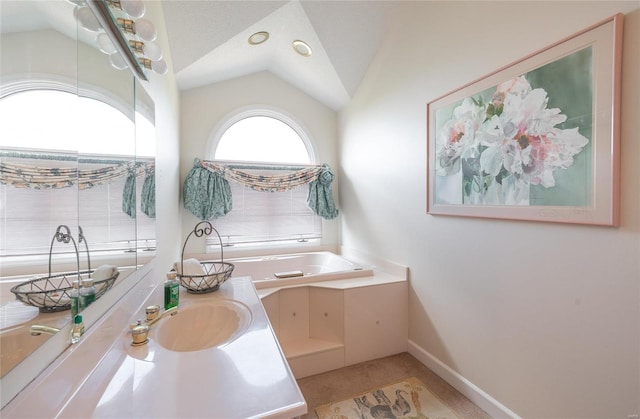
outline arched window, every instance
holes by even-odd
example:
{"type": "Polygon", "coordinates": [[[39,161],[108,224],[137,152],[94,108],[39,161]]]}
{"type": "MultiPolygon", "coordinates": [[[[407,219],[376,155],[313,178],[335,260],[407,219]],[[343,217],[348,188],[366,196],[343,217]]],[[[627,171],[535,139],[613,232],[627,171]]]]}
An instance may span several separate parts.
{"type": "Polygon", "coordinates": [[[271,116],[250,116],[236,122],[223,132],[215,151],[214,160],[228,160],[269,163],[300,164],[311,164],[311,157],[305,143],[298,132],[284,122],[271,116]]]}
{"type": "MultiPolygon", "coordinates": [[[[302,166],[316,163],[312,143],[305,129],[291,117],[280,111],[271,109],[250,109],[239,111],[225,118],[213,132],[209,146],[207,158],[221,162],[230,162],[248,168],[256,173],[270,174],[286,172],[302,166]]],[[[263,245],[302,243],[317,241],[321,238],[322,226],[321,218],[315,214],[306,204],[308,189],[306,185],[284,192],[261,192],[250,189],[232,181],[230,185],[232,190],[233,208],[226,216],[214,220],[214,225],[221,235],[226,245],[263,245]]],[[[210,239],[211,251],[216,252],[217,238],[210,239]]]]}
{"type": "Polygon", "coordinates": [[[292,117],[279,110],[271,108],[259,108],[251,107],[242,109],[226,116],[213,131],[208,145],[207,158],[213,160],[226,160],[252,162],[300,164],[316,164],[315,152],[309,135],[304,127],[292,117]]]}

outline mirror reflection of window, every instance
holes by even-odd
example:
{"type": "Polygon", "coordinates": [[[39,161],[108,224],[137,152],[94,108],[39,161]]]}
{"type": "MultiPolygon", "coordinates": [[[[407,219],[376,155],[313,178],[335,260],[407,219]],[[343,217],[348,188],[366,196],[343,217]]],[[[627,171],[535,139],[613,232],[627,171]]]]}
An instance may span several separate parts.
{"type": "MultiPolygon", "coordinates": [[[[0,99],[0,146],[3,152],[1,161],[39,167],[76,167],[80,170],[105,170],[129,163],[139,150],[142,154],[139,162],[152,164],[155,152],[154,135],[147,142],[141,137],[136,143],[136,133],[153,130],[153,124],[140,115],[136,116],[137,125],[120,110],[102,101],[62,91],[50,90],[27,90],[0,99]],[[19,158],[20,153],[38,156],[32,159],[19,158]]],[[[0,257],[4,258],[3,265],[6,269],[19,257],[31,256],[48,257],[50,240],[58,224],[81,225],[92,253],[103,251],[122,252],[136,249],[135,223],[155,225],[155,221],[143,215],[136,221],[121,208],[127,173],[124,169],[121,174],[81,189],[77,198],[78,186],[62,188],[21,188],[1,184],[0,195],[0,257]],[[79,199],[83,200],[79,215],[79,199]]],[[[140,196],[145,171],[138,171],[135,196],[140,196]]]]}
{"type": "Polygon", "coordinates": [[[134,155],[136,150],[134,139],[135,132],[134,123],[116,108],[98,100],[86,97],[80,97],[64,91],[48,90],[30,90],[13,94],[0,100],[0,128],[2,135],[0,144],[4,147],[11,147],[46,150],[72,150],[83,154],[134,155]]]}

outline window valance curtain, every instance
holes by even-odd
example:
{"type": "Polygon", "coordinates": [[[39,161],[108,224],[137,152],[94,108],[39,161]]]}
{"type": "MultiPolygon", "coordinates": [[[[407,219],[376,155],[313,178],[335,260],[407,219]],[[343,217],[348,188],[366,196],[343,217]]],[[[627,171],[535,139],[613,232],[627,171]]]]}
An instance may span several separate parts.
{"type": "Polygon", "coordinates": [[[155,180],[155,166],[153,167],[147,167],[145,173],[145,179],[142,187],[141,196],[141,211],[146,215],[151,218],[155,218],[156,214],[156,198],[155,191],[156,193],[155,180]]]}
{"type": "Polygon", "coordinates": [[[145,175],[142,191],[141,211],[151,218],[155,218],[155,162],[136,162],[94,158],[75,158],[68,156],[51,155],[44,153],[38,154],[24,153],[3,153],[3,157],[30,159],[39,159],[77,162],[79,164],[107,164],[101,168],[80,169],[76,167],[40,167],[26,164],[4,161],[0,163],[0,183],[6,185],[15,187],[40,190],[45,189],[57,189],[77,186],[81,190],[111,183],[126,176],[125,186],[123,192],[122,211],[135,219],[136,207],[136,178],[145,175]]]}
{"type": "Polygon", "coordinates": [[[327,164],[302,168],[280,167],[276,169],[291,171],[291,173],[270,175],[250,173],[246,170],[264,170],[268,168],[273,169],[273,166],[245,166],[222,164],[206,160],[202,160],[195,158],[193,167],[186,178],[183,187],[183,200],[185,208],[202,220],[221,217],[227,214],[232,208],[232,202],[231,191],[228,180],[232,180],[257,191],[274,192],[286,191],[305,184],[309,185],[307,204],[315,213],[325,219],[332,219],[338,216],[338,211],[333,200],[331,184],[335,176],[327,164]]]}
{"type": "Polygon", "coordinates": [[[155,164],[144,164],[136,163],[136,165],[128,170],[127,177],[123,190],[122,211],[132,218],[136,218],[136,182],[138,177],[145,176],[141,193],[141,211],[150,218],[155,218],[155,164]]]}
{"type": "Polygon", "coordinates": [[[135,163],[128,162],[96,169],[79,169],[71,167],[61,168],[38,167],[16,163],[0,163],[0,182],[13,187],[35,189],[56,189],[69,187],[77,185],[80,190],[105,184],[132,173],[145,173],[145,168],[141,166],[137,167],[135,163]]]}

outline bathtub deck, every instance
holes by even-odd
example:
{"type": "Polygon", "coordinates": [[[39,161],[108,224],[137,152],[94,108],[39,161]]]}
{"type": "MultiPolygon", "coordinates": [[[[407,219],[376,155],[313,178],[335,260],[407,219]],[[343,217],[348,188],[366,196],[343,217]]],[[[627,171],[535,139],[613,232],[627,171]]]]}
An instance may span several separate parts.
{"type": "Polygon", "coordinates": [[[339,278],[320,281],[309,281],[302,278],[290,278],[294,281],[289,282],[281,280],[259,281],[253,281],[259,296],[262,298],[280,290],[294,287],[303,286],[345,290],[350,288],[367,287],[378,285],[389,284],[399,282],[406,282],[407,278],[402,276],[392,275],[382,272],[375,272],[369,270],[361,272],[365,273],[361,276],[346,278],[339,278]]]}

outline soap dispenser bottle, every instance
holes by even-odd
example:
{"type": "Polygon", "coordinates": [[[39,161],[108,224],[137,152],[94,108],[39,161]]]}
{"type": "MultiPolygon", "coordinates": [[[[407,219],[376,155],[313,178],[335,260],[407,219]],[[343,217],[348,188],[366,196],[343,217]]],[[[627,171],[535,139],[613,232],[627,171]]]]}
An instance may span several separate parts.
{"type": "Polygon", "coordinates": [[[167,273],[167,279],[164,284],[164,306],[165,310],[167,310],[178,306],[179,302],[179,282],[176,278],[176,273],[172,271],[172,272],[167,273]]]}

